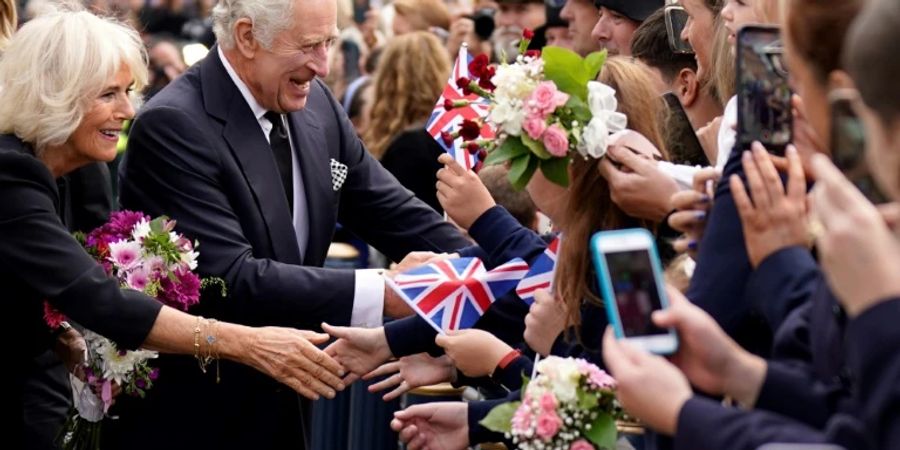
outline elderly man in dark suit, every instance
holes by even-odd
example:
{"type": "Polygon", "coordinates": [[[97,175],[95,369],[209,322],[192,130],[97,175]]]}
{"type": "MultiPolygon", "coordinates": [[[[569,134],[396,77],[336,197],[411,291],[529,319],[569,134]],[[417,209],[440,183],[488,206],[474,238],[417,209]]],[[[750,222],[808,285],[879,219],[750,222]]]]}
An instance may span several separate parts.
{"type": "MultiPolygon", "coordinates": [[[[122,206],[155,215],[165,214],[177,220],[180,231],[199,240],[201,251],[198,270],[205,276],[223,277],[229,289],[227,298],[202,300],[200,308],[205,315],[246,324],[262,324],[317,329],[322,322],[358,326],[380,326],[382,315],[401,316],[410,312],[402,301],[387,292],[379,272],[321,269],[337,221],[397,262],[413,250],[450,251],[468,244],[457,230],[404,188],[367,153],[341,108],[319,78],[328,74],[327,51],[336,39],[336,6],[333,0],[221,0],[212,13],[218,42],[209,55],[147,102],[134,123],[120,177],[122,206]]],[[[111,445],[156,448],[163,442],[168,448],[303,448],[308,445],[309,404],[284,387],[250,370],[222,363],[220,383],[200,377],[189,358],[160,360],[165,375],[153,389],[149,399],[132,404],[122,400],[122,419],[109,438],[111,445]],[[136,430],[159,429],[151,435],[136,430]],[[143,437],[135,443],[134,431],[143,437]]]]}

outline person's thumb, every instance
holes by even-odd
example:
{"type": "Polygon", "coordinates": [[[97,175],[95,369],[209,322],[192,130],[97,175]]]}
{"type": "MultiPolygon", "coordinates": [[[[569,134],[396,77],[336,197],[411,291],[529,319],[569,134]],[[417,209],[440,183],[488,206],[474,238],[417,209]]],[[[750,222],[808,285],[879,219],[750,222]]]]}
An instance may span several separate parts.
{"type": "Polygon", "coordinates": [[[321,325],[323,330],[332,337],[336,338],[340,338],[349,339],[352,335],[352,331],[347,327],[337,326],[333,326],[323,322],[321,325]]]}

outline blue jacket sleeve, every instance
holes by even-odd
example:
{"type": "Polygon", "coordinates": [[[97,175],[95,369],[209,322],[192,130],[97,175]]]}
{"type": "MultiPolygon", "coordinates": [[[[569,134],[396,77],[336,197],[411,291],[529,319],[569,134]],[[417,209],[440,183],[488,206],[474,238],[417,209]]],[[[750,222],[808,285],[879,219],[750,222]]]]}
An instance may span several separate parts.
{"type": "Polygon", "coordinates": [[[756,450],[764,444],[775,442],[804,443],[826,443],[827,439],[824,433],[785,417],[769,412],[756,410],[750,411],[726,407],[715,401],[705,398],[693,397],[684,404],[679,414],[674,444],[675,450],[713,449],[746,450],[756,450]]]}
{"type": "Polygon", "coordinates": [[[772,330],[777,330],[791,311],[803,303],[809,300],[818,285],[817,281],[821,276],[818,266],[808,249],[797,246],[782,249],[770,255],[749,275],[744,296],[747,302],[762,313],[772,330]]]}
{"type": "Polygon", "coordinates": [[[888,449],[900,448],[900,356],[897,351],[900,346],[900,329],[897,325],[900,321],[900,298],[893,298],[868,309],[849,323],[847,334],[847,355],[851,369],[856,376],[861,418],[876,441],[879,448],[888,449]]]}
{"type": "Polygon", "coordinates": [[[503,264],[517,257],[529,262],[541,254],[547,248],[547,243],[536,232],[523,226],[501,206],[494,206],[479,217],[468,230],[469,234],[478,244],[488,256],[484,263],[490,268],[503,264]]]}

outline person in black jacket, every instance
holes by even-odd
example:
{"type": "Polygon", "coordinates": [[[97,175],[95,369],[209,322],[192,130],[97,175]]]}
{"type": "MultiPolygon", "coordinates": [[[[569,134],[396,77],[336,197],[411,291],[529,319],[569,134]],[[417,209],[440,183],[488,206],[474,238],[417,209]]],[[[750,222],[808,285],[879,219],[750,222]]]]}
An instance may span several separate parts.
{"type": "Polygon", "coordinates": [[[42,317],[44,299],[79,324],[106,336],[128,349],[142,347],[163,352],[193,354],[199,333],[216,338],[220,357],[251,365],[308,396],[331,395],[342,386],[337,375],[342,372],[340,366],[313,346],[326,338],[314,333],[275,328],[253,328],[224,323],[211,329],[208,320],[172,309],[137,291],[122,289],[69,233],[59,218],[69,199],[60,196],[55,180],[82,166],[114,158],[121,124],[134,115],[129,92],[146,84],[147,70],[141,40],[135,30],[84,11],[54,11],[28,22],[12,38],[0,63],[0,198],[0,277],[7,320],[19,326],[4,327],[4,341],[10,343],[13,400],[4,402],[4,411],[17,418],[11,444],[18,449],[24,436],[23,390],[28,378],[24,363],[52,346],[54,336],[42,317]]]}

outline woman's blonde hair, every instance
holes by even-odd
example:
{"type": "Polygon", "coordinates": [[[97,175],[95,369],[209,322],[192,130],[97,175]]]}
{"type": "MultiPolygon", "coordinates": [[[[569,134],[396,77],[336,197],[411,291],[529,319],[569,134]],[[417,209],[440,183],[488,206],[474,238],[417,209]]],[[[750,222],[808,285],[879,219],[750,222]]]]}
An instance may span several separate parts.
{"type": "Polygon", "coordinates": [[[447,7],[443,1],[439,0],[395,0],[393,4],[395,10],[398,15],[402,15],[409,23],[413,30],[420,31],[426,31],[431,27],[438,27],[449,31],[451,17],[447,7]]]}
{"type": "Polygon", "coordinates": [[[363,139],[368,149],[376,158],[380,159],[392,140],[400,133],[411,126],[424,123],[430,115],[449,77],[451,68],[449,56],[438,38],[427,32],[413,32],[396,37],[388,44],[380,58],[373,82],[374,96],[367,128],[363,135],[363,139]]]}
{"type": "MultiPolygon", "coordinates": [[[[612,201],[609,186],[598,170],[600,161],[575,157],[571,165],[568,201],[561,218],[565,232],[561,245],[555,279],[556,295],[566,303],[568,316],[567,322],[571,327],[580,324],[580,307],[583,301],[600,303],[600,298],[589,289],[588,278],[591,261],[587,244],[595,231],[637,227],[653,229],[654,223],[628,216],[612,201]]],[[[614,88],[618,102],[618,110],[628,116],[628,127],[646,136],[660,151],[663,158],[667,157],[662,136],[662,129],[665,111],[663,100],[653,88],[653,77],[647,68],[626,57],[615,57],[607,60],[597,79],[614,88]]]]}
{"type": "Polygon", "coordinates": [[[730,98],[736,94],[736,67],[735,56],[727,38],[729,31],[725,26],[722,17],[718,16],[715,21],[714,40],[711,62],[712,66],[705,76],[706,80],[701,80],[708,91],[722,106],[726,105],[730,98]]]}
{"type": "Polygon", "coordinates": [[[16,30],[18,20],[15,0],[0,0],[0,52],[3,51],[12,35],[16,30]]]}
{"type": "Polygon", "coordinates": [[[55,10],[28,22],[12,36],[0,62],[0,133],[12,133],[41,151],[49,145],[59,145],[65,142],[79,125],[90,106],[123,65],[129,69],[134,79],[134,91],[140,91],[147,83],[147,55],[140,37],[134,29],[112,19],[99,17],[89,12],[68,8],[55,10]]]}

